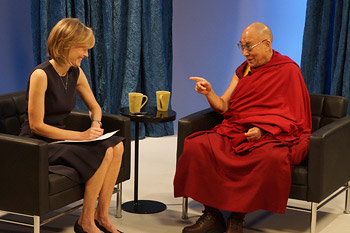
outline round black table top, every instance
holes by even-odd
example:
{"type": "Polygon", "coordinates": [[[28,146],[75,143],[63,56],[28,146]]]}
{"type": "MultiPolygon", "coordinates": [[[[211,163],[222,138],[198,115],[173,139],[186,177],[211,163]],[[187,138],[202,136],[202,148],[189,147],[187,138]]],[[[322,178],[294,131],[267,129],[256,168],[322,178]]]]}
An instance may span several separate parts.
{"type": "Polygon", "coordinates": [[[176,118],[176,112],[172,110],[168,109],[168,111],[157,111],[157,107],[147,106],[146,106],[141,109],[141,112],[135,113],[130,113],[129,108],[130,107],[124,107],[120,109],[120,113],[125,116],[129,117],[132,121],[138,122],[151,123],[160,123],[174,121],[176,118]]]}

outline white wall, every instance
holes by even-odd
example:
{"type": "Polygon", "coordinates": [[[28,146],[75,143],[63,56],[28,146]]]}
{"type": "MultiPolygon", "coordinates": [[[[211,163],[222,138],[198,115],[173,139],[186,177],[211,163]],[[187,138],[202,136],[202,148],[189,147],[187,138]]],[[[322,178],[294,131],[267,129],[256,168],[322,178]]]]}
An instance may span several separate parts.
{"type": "Polygon", "coordinates": [[[222,95],[226,89],[235,71],[236,67],[243,62],[244,58],[236,46],[245,27],[254,22],[260,21],[266,24],[271,28],[274,37],[273,48],[281,53],[290,57],[299,64],[301,56],[306,7],[306,0],[211,0],[173,0],[173,52],[174,56],[173,69],[173,82],[172,107],[177,113],[177,120],[186,115],[208,107],[205,97],[196,93],[194,89],[194,82],[187,79],[191,76],[202,76],[209,80],[218,95],[222,95]]]}

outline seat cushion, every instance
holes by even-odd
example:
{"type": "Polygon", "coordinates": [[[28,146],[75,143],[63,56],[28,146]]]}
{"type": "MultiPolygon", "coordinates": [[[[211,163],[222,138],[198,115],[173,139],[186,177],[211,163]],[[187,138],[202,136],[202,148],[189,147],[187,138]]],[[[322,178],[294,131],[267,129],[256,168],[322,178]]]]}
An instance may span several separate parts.
{"type": "Polygon", "coordinates": [[[291,189],[289,197],[290,198],[301,200],[307,200],[307,196],[308,178],[308,169],[307,165],[298,165],[293,168],[292,173],[292,182],[291,189]]]}
{"type": "Polygon", "coordinates": [[[75,187],[78,186],[83,186],[83,184],[81,184],[77,183],[66,177],[62,175],[54,174],[50,173],[49,176],[49,196],[62,192],[75,187]]]}
{"type": "Polygon", "coordinates": [[[306,166],[300,165],[298,165],[294,167],[292,171],[292,184],[297,185],[303,185],[307,186],[308,184],[308,168],[306,164],[306,166]]]}
{"type": "Polygon", "coordinates": [[[50,172],[49,177],[49,211],[55,210],[80,200],[83,198],[84,194],[84,184],[80,184],[75,182],[64,176],[56,174],[51,174],[50,172]]]}

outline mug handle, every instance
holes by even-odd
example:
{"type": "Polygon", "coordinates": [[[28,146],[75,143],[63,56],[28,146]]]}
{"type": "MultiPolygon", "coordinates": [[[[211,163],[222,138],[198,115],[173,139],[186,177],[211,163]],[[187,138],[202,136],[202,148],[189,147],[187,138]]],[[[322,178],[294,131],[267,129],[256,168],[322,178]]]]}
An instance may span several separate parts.
{"type": "Polygon", "coordinates": [[[145,95],[143,95],[143,98],[146,98],[144,102],[142,104],[140,108],[141,108],[147,103],[148,99],[149,98],[145,95]]]}
{"type": "Polygon", "coordinates": [[[163,109],[163,95],[159,95],[159,98],[160,108],[163,109]]]}

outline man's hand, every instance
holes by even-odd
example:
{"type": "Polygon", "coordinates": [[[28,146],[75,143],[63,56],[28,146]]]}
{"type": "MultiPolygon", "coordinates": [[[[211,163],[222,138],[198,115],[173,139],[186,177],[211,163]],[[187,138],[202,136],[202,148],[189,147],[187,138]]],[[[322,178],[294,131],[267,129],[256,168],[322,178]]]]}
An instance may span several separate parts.
{"type": "Polygon", "coordinates": [[[196,85],[195,88],[196,92],[201,93],[199,94],[207,95],[212,89],[211,85],[206,79],[199,77],[190,77],[190,80],[192,80],[196,81],[196,85]]]}
{"type": "Polygon", "coordinates": [[[250,128],[246,134],[245,132],[245,137],[246,135],[247,139],[249,142],[254,141],[258,141],[261,137],[263,134],[262,130],[261,129],[257,127],[252,127],[254,128],[250,128]]]}

